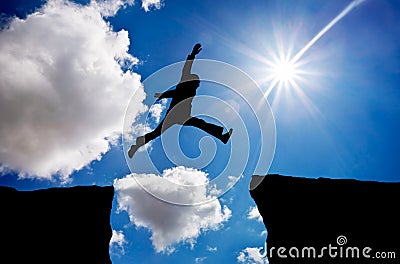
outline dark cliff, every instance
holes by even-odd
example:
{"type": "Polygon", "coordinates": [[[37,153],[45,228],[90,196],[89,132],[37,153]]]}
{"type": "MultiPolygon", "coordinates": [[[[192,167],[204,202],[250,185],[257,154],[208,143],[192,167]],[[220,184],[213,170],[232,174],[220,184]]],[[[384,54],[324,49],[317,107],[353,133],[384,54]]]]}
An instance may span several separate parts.
{"type": "Polygon", "coordinates": [[[330,179],[324,178],[312,179],[275,175],[267,175],[256,188],[252,189],[259,182],[260,176],[253,176],[250,193],[256,203],[268,232],[267,243],[267,254],[270,264],[279,263],[380,263],[400,263],[400,216],[399,212],[400,192],[400,183],[389,183],[340,179],[330,179]]]}
{"type": "Polygon", "coordinates": [[[0,248],[0,263],[106,263],[111,263],[109,252],[109,244],[112,234],[110,219],[114,190],[112,186],[103,187],[93,186],[80,186],[68,188],[54,188],[32,191],[20,191],[7,187],[0,187],[0,229],[2,244],[0,248]]]}

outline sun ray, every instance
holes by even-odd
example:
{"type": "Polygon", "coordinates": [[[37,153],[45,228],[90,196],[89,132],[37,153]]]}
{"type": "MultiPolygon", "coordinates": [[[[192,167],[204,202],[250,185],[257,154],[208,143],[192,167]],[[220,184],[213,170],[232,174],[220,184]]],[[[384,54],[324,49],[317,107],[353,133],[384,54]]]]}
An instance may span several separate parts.
{"type": "Polygon", "coordinates": [[[270,54],[271,59],[266,64],[269,68],[270,75],[266,79],[271,79],[270,84],[264,93],[267,98],[270,93],[278,84],[278,89],[290,86],[300,90],[300,88],[296,81],[302,79],[302,75],[311,74],[300,67],[306,64],[306,62],[301,60],[302,56],[325,34],[337,23],[353,9],[365,1],[366,0],[354,0],[348,5],[334,18],[319,32],[298,52],[292,57],[291,56],[294,47],[293,43],[289,43],[289,47],[287,51],[284,50],[284,46],[280,37],[276,35],[278,33],[274,31],[277,43],[277,52],[270,54]]]}
{"type": "Polygon", "coordinates": [[[268,97],[268,96],[271,92],[274,87],[276,86],[279,81],[278,79],[274,79],[271,83],[267,89],[264,93],[264,96],[267,97],[268,97]]]}
{"type": "Polygon", "coordinates": [[[316,35],[290,60],[294,63],[299,60],[310,47],[317,41],[328,31],[338,22],[344,17],[353,9],[365,1],[366,0],[354,0],[344,9],[329,23],[316,35]]]}

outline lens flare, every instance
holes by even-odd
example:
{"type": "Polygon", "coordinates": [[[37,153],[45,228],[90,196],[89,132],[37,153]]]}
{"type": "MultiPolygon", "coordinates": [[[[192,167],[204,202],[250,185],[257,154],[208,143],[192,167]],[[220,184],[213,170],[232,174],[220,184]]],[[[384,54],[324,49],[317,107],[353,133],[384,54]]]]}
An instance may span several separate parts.
{"type": "Polygon", "coordinates": [[[273,68],[273,72],[275,76],[276,79],[280,82],[288,83],[289,82],[293,80],[296,74],[296,69],[295,64],[289,61],[281,61],[273,68]]]}
{"type": "Polygon", "coordinates": [[[344,9],[329,23],[316,35],[295,55],[291,61],[294,63],[300,59],[309,48],[327,32],[338,22],[344,17],[352,10],[359,5],[365,1],[366,0],[354,0],[344,9]]]}
{"type": "Polygon", "coordinates": [[[298,65],[300,65],[302,56],[324,35],[337,23],[347,15],[351,11],[358,6],[366,0],[354,0],[348,5],[318,33],[296,54],[292,58],[287,54],[279,54],[279,60],[276,56],[272,62],[268,62],[270,72],[272,72],[271,79],[272,80],[268,88],[264,94],[267,97],[275,86],[282,87],[291,87],[295,88],[298,87],[295,80],[299,77],[301,71],[299,69],[298,65]]]}

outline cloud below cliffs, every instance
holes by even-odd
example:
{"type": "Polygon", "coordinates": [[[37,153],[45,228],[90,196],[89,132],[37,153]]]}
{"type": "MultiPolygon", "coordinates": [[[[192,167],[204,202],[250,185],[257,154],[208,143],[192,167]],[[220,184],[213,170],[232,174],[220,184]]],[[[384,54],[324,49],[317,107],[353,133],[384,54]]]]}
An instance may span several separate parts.
{"type": "Polygon", "coordinates": [[[218,199],[215,199],[210,202],[204,204],[198,205],[185,206],[168,203],[156,198],[143,189],[136,180],[140,178],[140,183],[144,183],[151,188],[150,192],[163,193],[163,197],[174,196],[179,196],[183,200],[190,200],[197,201],[199,196],[203,196],[206,201],[206,189],[199,188],[196,193],[190,192],[180,192],[178,187],[171,187],[172,185],[166,185],[160,184],[160,177],[176,183],[188,185],[197,185],[206,183],[208,181],[207,174],[201,171],[181,166],[165,170],[162,175],[146,174],[131,174],[122,179],[116,179],[114,185],[117,195],[117,199],[119,210],[123,210],[127,212],[131,221],[135,226],[147,228],[152,233],[151,239],[156,252],[161,252],[170,253],[174,251],[176,245],[180,243],[188,243],[193,246],[198,236],[203,232],[210,230],[218,230],[231,216],[231,210],[226,206],[221,205],[218,199]]]}

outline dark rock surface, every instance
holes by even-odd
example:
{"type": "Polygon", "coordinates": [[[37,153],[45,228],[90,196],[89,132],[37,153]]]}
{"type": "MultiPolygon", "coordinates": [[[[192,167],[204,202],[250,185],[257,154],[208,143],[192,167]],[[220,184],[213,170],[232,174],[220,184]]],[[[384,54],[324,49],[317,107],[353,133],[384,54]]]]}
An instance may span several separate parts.
{"type": "Polygon", "coordinates": [[[114,190],[112,186],[103,187],[95,186],[79,186],[68,188],[54,188],[32,191],[20,191],[7,187],[0,187],[0,234],[1,240],[0,255],[0,263],[106,263],[111,263],[109,252],[109,244],[112,234],[110,219],[114,190]]]}
{"type": "Polygon", "coordinates": [[[400,183],[390,183],[341,179],[330,179],[324,178],[314,179],[276,175],[267,175],[260,183],[259,176],[253,176],[250,193],[256,203],[268,232],[267,243],[267,255],[270,263],[362,263],[366,264],[371,263],[400,263],[400,183]]]}

